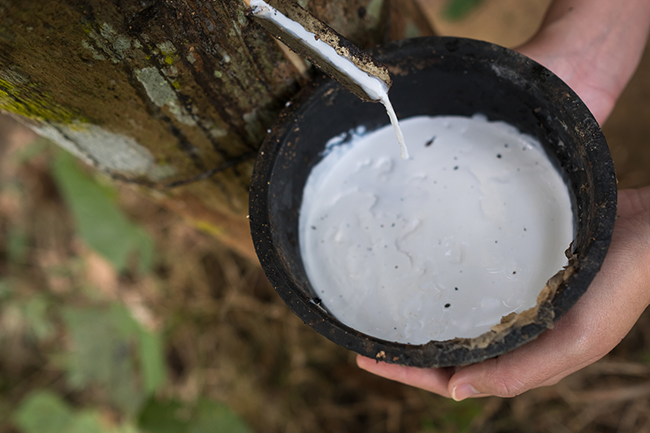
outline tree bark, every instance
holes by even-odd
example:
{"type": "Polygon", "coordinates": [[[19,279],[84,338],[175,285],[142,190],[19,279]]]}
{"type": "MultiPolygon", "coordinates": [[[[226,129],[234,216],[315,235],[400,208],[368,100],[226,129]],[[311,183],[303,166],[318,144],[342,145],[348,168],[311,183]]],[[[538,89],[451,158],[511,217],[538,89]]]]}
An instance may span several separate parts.
{"type": "MultiPolygon", "coordinates": [[[[19,116],[27,125],[113,178],[133,184],[187,218],[195,226],[214,235],[249,258],[254,256],[246,218],[248,186],[256,150],[286,102],[311,75],[305,63],[279,44],[246,17],[246,6],[241,0],[0,0],[0,110],[19,116]]],[[[299,0],[300,4],[362,48],[385,42],[389,34],[394,38],[431,32],[412,9],[414,2],[409,0],[404,8],[390,7],[387,0],[299,0]]]]}

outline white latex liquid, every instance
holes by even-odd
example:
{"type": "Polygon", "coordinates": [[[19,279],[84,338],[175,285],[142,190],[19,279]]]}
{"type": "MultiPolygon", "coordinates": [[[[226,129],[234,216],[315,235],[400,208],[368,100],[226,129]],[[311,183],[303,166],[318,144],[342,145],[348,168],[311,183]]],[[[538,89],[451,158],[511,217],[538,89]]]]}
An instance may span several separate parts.
{"type": "Polygon", "coordinates": [[[292,20],[262,0],[251,0],[252,14],[258,18],[272,21],[304,44],[312,48],[337,69],[347,76],[365,91],[364,92],[372,99],[380,102],[385,106],[395,133],[400,149],[400,155],[402,159],[408,159],[409,155],[397,117],[388,96],[388,86],[377,77],[369,75],[357,67],[352,61],[338,54],[334,48],[321,40],[313,33],[309,32],[299,23],[292,20]]]}
{"type": "Polygon", "coordinates": [[[411,149],[411,158],[405,161],[392,156],[393,133],[388,127],[366,134],[357,135],[350,143],[334,145],[339,138],[331,140],[329,153],[312,171],[305,187],[300,216],[300,244],[303,261],[310,281],[322,303],[337,319],[354,329],[385,340],[416,344],[459,337],[477,337],[501,321],[502,316],[532,308],[547,280],[568,263],[564,253],[573,239],[573,216],[567,187],[537,142],[509,125],[476,116],[472,118],[458,117],[418,117],[402,120],[402,129],[411,149]]]}

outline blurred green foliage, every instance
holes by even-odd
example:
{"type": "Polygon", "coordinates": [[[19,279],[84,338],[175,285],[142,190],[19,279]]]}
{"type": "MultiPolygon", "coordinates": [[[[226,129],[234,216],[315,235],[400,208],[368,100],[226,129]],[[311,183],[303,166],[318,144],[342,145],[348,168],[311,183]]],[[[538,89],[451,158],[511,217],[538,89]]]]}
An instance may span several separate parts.
{"type": "Polygon", "coordinates": [[[12,293],[13,292],[10,285],[9,281],[5,279],[0,279],[0,301],[4,299],[4,298],[8,298],[12,293]]]}
{"type": "MultiPolygon", "coordinates": [[[[76,408],[69,404],[58,394],[46,389],[35,389],[21,401],[14,413],[13,422],[22,433],[251,433],[250,428],[238,416],[222,403],[201,398],[191,404],[184,404],[174,400],[166,401],[158,399],[155,394],[166,382],[166,368],[161,334],[145,330],[122,305],[114,304],[104,308],[94,307],[75,308],[59,305],[64,324],[72,345],[64,356],[54,357],[63,363],[68,386],[77,391],[93,388],[101,388],[109,403],[122,415],[120,423],[107,422],[98,410],[91,407],[76,408]]],[[[10,308],[16,308],[27,313],[38,337],[45,338],[50,336],[51,322],[44,317],[47,304],[39,297],[23,302],[17,301],[6,303],[0,309],[0,314],[10,308]],[[39,323],[46,331],[40,330],[32,323],[39,323]]]]}
{"type": "Polygon", "coordinates": [[[434,433],[455,431],[459,433],[467,433],[471,431],[471,427],[472,421],[483,411],[483,404],[479,401],[473,399],[469,399],[460,402],[456,402],[444,399],[436,411],[436,418],[423,420],[421,433],[434,433]]]}
{"type": "Polygon", "coordinates": [[[52,166],[52,174],[60,191],[74,218],[80,237],[93,249],[102,255],[112,263],[119,272],[126,269],[131,253],[137,253],[139,257],[139,268],[142,273],[151,269],[153,260],[154,246],[152,239],[141,227],[131,222],[118,207],[116,201],[116,193],[107,187],[102,187],[80,170],[75,160],[70,154],[61,151],[56,153],[52,166]]]}
{"type": "Polygon", "coordinates": [[[177,401],[162,402],[154,400],[150,401],[141,412],[138,424],[143,433],[251,433],[250,428],[235,414],[226,406],[218,402],[205,399],[200,399],[193,407],[189,407],[177,401]]]}
{"type": "Polygon", "coordinates": [[[49,306],[49,301],[45,295],[37,295],[17,304],[26,322],[30,328],[34,336],[39,340],[47,339],[52,336],[55,332],[54,326],[47,314],[47,310],[49,306]]]}
{"type": "Polygon", "coordinates": [[[199,400],[195,410],[195,416],[186,432],[189,433],[250,433],[251,431],[228,407],[218,402],[202,399],[199,400]]]}
{"type": "MultiPolygon", "coordinates": [[[[223,294],[219,294],[204,311],[184,304],[167,304],[158,311],[150,299],[148,306],[162,329],[154,330],[138,321],[122,299],[137,280],[139,293],[159,300],[168,293],[164,282],[168,272],[165,252],[160,254],[154,270],[154,242],[141,226],[133,222],[119,207],[116,190],[101,183],[101,178],[87,175],[72,157],[39,141],[14,156],[25,172],[49,168],[61,197],[51,188],[43,189],[49,207],[33,207],[34,203],[26,200],[29,184],[17,177],[0,186],[0,193],[25,209],[15,213],[0,229],[0,251],[10,275],[0,277],[0,352],[8,355],[0,359],[0,395],[0,431],[34,433],[251,433],[251,428],[223,401],[223,386],[238,390],[238,397],[228,401],[264,431],[266,426],[249,417],[259,409],[246,411],[245,401],[273,396],[264,410],[275,411],[284,407],[275,400],[285,399],[290,407],[271,428],[276,432],[311,410],[323,417],[336,413],[336,405],[345,405],[374,391],[362,385],[352,392],[354,380],[333,381],[327,368],[303,377],[304,385],[289,380],[296,370],[285,351],[277,355],[278,365],[269,356],[255,388],[248,382],[260,360],[254,355],[249,366],[240,370],[231,367],[242,361],[237,350],[218,374],[239,373],[206,391],[201,381],[206,372],[196,371],[203,355],[178,361],[178,318],[190,316],[202,318],[188,338],[195,338],[219,327],[213,326],[215,307],[222,305],[223,294]],[[116,292],[95,290],[87,275],[90,269],[69,235],[76,233],[86,245],[105,257],[120,274],[116,292]],[[311,399],[314,389],[336,401],[332,386],[352,394],[324,408],[311,399]],[[174,380],[167,380],[168,371],[174,371],[174,380]],[[258,384],[273,383],[270,390],[258,384]],[[141,273],[125,272],[134,270],[137,263],[141,273]],[[188,383],[197,389],[185,389],[188,383]]],[[[422,424],[425,432],[465,433],[475,415],[473,403],[448,404],[434,398],[422,424]]],[[[226,281],[221,265],[210,276],[233,292],[245,290],[253,306],[266,304],[251,295],[256,280],[243,273],[226,281]]],[[[211,346],[225,338],[247,338],[236,316],[232,313],[219,324],[226,332],[202,345],[211,346]]],[[[250,327],[270,333],[268,324],[286,320],[265,317],[250,327]]],[[[191,267],[181,264],[184,273],[202,260],[204,250],[192,251],[191,267]]],[[[187,299],[206,300],[188,283],[187,299]]],[[[334,353],[328,360],[338,367],[345,356],[334,353]]],[[[205,349],[214,366],[224,359],[213,360],[215,349],[205,349]]],[[[421,421],[420,414],[411,421],[417,431],[421,421]]],[[[384,405],[370,408],[383,416],[384,405]]],[[[269,345],[254,349],[270,354],[269,345]]],[[[231,340],[217,350],[234,347],[231,340]]],[[[158,238],[156,226],[148,230],[158,238]]],[[[38,182],[48,181],[48,177],[40,175],[38,182]]],[[[320,418],[321,431],[327,428],[320,418]]],[[[306,339],[314,339],[308,330],[306,339]]]]}
{"type": "MultiPolygon", "coordinates": [[[[51,337],[54,333],[55,329],[53,324],[48,316],[47,310],[49,306],[49,301],[47,296],[42,294],[37,294],[29,298],[17,297],[9,282],[5,280],[0,280],[0,301],[2,301],[0,312],[0,317],[9,317],[16,328],[20,328],[26,330],[26,336],[40,340],[51,337]]],[[[0,331],[0,344],[4,336],[0,331]]]]}
{"type": "MultiPolygon", "coordinates": [[[[22,433],[197,433],[218,432],[247,433],[251,431],[239,417],[222,403],[204,399],[188,403],[158,400],[157,393],[167,384],[167,368],[163,333],[145,328],[122,303],[107,303],[78,287],[71,287],[64,293],[22,293],[11,278],[0,278],[0,319],[10,320],[14,334],[19,330],[32,344],[51,348],[43,354],[53,367],[62,370],[66,379],[63,387],[35,386],[21,401],[14,403],[0,397],[0,430],[6,425],[2,414],[9,414],[14,427],[22,433]],[[88,392],[96,398],[83,404],[64,399],[62,395],[83,395],[88,392]],[[61,342],[62,335],[67,344],[63,345],[51,342],[61,342]]],[[[136,254],[141,275],[152,270],[154,258],[154,242],[143,228],[130,220],[117,205],[117,190],[99,183],[80,168],[74,158],[65,152],[54,149],[44,140],[38,140],[14,156],[18,165],[26,164],[43,154],[53,155],[50,172],[75,223],[77,232],[88,246],[106,258],[119,273],[130,268],[131,260],[136,254]]],[[[32,245],[29,233],[20,220],[7,225],[4,246],[8,263],[18,265],[29,264],[32,245]]],[[[77,262],[72,260],[62,265],[50,267],[50,275],[72,277],[76,271],[67,268],[77,262]]],[[[0,390],[6,385],[0,379],[0,390]]],[[[0,330],[0,346],[4,336],[0,330]]]]}
{"type": "Polygon", "coordinates": [[[139,415],[138,424],[142,431],[148,433],[174,433],[185,432],[188,426],[190,413],[186,409],[183,404],[177,401],[173,400],[162,402],[163,401],[150,400],[143,408],[139,415]]]}
{"type": "Polygon", "coordinates": [[[15,421],[18,427],[22,429],[25,433],[62,433],[66,431],[72,419],[72,410],[56,395],[47,391],[37,391],[24,399],[15,416],[15,421]]]}
{"type": "Polygon", "coordinates": [[[7,234],[6,249],[9,261],[13,263],[21,263],[25,260],[29,247],[29,241],[26,230],[22,227],[15,225],[11,226],[7,234]]]}
{"type": "Polygon", "coordinates": [[[474,9],[482,3],[482,0],[447,0],[444,8],[443,15],[447,20],[453,21],[460,20],[464,18],[474,9]]]}
{"type": "Polygon", "coordinates": [[[165,368],[161,337],[144,329],[139,323],[135,321],[123,306],[114,305],[107,309],[87,308],[64,308],[63,317],[72,342],[72,350],[67,354],[65,365],[69,385],[79,389],[94,385],[99,385],[106,390],[109,400],[124,413],[134,416],[148,395],[156,391],[165,382],[165,368]]]}
{"type": "Polygon", "coordinates": [[[108,422],[99,411],[85,408],[75,409],[55,393],[45,390],[37,390],[26,397],[14,415],[15,425],[24,433],[252,433],[250,429],[242,420],[223,404],[201,398],[193,407],[188,407],[176,401],[162,402],[151,400],[140,414],[137,427],[129,420],[120,423],[108,422]]]}
{"type": "Polygon", "coordinates": [[[43,390],[38,390],[26,397],[15,414],[15,425],[25,433],[137,433],[136,429],[127,423],[115,426],[108,423],[102,419],[99,412],[87,409],[75,410],[57,395],[51,392],[43,390]]]}

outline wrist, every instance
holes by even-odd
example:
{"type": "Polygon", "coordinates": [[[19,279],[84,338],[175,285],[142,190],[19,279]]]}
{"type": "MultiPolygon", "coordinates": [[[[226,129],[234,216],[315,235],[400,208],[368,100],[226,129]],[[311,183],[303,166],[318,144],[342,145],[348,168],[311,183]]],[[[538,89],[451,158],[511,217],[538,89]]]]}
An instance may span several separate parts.
{"type": "Polygon", "coordinates": [[[533,39],[519,49],[520,51],[547,67],[571,86],[589,107],[601,124],[606,119],[615,102],[636,69],[646,43],[650,26],[650,0],[629,0],[622,2],[613,2],[609,0],[556,0],[551,7],[541,29],[533,39]]]}

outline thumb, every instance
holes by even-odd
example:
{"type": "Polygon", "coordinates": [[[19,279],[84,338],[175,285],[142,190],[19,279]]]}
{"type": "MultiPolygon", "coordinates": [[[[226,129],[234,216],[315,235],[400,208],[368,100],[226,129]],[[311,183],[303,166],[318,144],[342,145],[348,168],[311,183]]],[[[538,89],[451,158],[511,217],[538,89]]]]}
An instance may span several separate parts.
{"type": "Polygon", "coordinates": [[[566,376],[594,362],[606,354],[612,347],[595,344],[590,332],[580,335],[581,324],[571,317],[566,317],[556,324],[556,328],[545,333],[536,340],[525,345],[514,351],[487,361],[459,369],[451,378],[448,387],[450,395],[458,401],[471,397],[477,397],[491,395],[502,397],[513,397],[535,387],[553,385],[566,376]]]}
{"type": "Polygon", "coordinates": [[[566,376],[598,360],[611,350],[624,338],[647,305],[648,280],[647,263],[648,253],[642,254],[626,238],[637,240],[643,239],[642,230],[622,230],[621,224],[625,219],[620,217],[610,250],[601,270],[592,283],[589,289],[567,314],[555,324],[555,328],[545,332],[537,339],[499,357],[459,369],[451,378],[447,389],[454,399],[459,400],[474,396],[489,395],[512,397],[539,386],[553,385],[566,376]]]}

